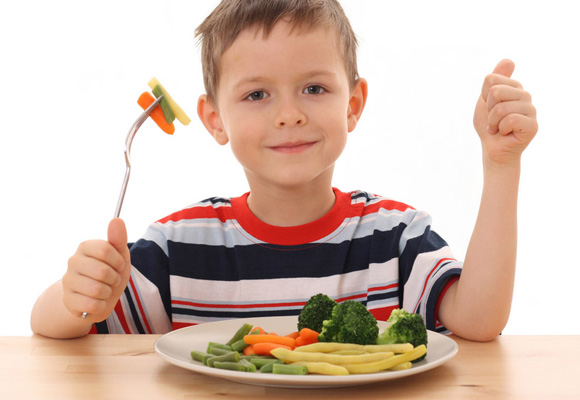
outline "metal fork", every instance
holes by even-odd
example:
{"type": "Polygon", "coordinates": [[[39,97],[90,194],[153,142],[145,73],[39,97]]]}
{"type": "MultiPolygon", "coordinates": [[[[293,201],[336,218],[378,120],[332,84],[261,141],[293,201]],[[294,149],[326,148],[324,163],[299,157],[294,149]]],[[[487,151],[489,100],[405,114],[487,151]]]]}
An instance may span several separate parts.
{"type": "MultiPolygon", "coordinates": [[[[115,211],[114,218],[118,218],[120,214],[128,183],[131,171],[130,154],[132,142],[139,128],[150,115],[152,111],[159,103],[163,97],[161,94],[138,118],[134,123],[128,133],[126,138],[124,156],[125,156],[126,166],[125,175],[115,211]]],[[[82,316],[83,319],[87,319],[88,313],[83,311],[82,316]]]]}

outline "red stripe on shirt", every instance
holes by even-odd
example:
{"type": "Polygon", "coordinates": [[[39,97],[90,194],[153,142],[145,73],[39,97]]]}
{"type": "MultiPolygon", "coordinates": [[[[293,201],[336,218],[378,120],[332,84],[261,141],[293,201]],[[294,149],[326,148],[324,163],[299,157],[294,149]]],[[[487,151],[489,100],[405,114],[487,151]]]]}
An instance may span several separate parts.
{"type": "Polygon", "coordinates": [[[198,325],[195,323],[189,323],[177,322],[173,322],[172,325],[172,330],[175,330],[191,326],[198,325]]]}
{"type": "Polygon", "coordinates": [[[242,309],[265,308],[291,307],[295,306],[298,307],[302,307],[307,303],[305,302],[274,303],[266,303],[258,304],[260,303],[250,304],[221,304],[199,303],[190,301],[176,300],[171,300],[172,305],[178,305],[194,307],[203,308],[216,309],[225,308],[242,309]]]}
{"type": "Polygon", "coordinates": [[[368,292],[383,291],[391,289],[394,289],[398,287],[398,283],[394,283],[389,285],[376,287],[372,287],[368,289],[368,292]]]}
{"type": "Polygon", "coordinates": [[[118,318],[120,323],[123,330],[126,334],[131,334],[129,327],[124,315],[123,308],[121,301],[118,301],[115,307],[114,311],[118,318]]]}
{"type": "Polygon", "coordinates": [[[378,212],[378,210],[383,209],[390,211],[393,210],[404,211],[409,210],[414,210],[414,208],[404,203],[399,202],[392,200],[382,200],[372,204],[366,204],[363,211],[362,216],[378,212]]]}
{"type": "Polygon", "coordinates": [[[139,298],[137,290],[135,285],[133,279],[130,279],[129,283],[131,287],[136,302],[139,309],[139,313],[141,314],[143,322],[144,322],[147,333],[151,334],[152,330],[146,317],[142,303],[140,298],[139,298]]]}
{"type": "Polygon", "coordinates": [[[177,222],[182,220],[203,219],[219,219],[223,223],[230,219],[234,219],[233,213],[230,206],[226,204],[218,207],[210,206],[199,206],[193,207],[179,211],[157,221],[158,223],[177,222]]]}
{"type": "Polygon", "coordinates": [[[394,306],[383,307],[369,310],[378,321],[386,321],[390,316],[393,310],[399,308],[399,305],[392,305],[394,306]]]}

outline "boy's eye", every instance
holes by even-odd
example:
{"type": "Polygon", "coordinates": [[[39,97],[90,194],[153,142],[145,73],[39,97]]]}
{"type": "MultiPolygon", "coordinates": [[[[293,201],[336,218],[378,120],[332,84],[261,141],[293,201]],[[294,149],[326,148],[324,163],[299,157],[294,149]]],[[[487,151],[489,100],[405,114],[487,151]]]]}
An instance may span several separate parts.
{"type": "Polygon", "coordinates": [[[324,90],[321,86],[317,85],[311,85],[306,88],[303,93],[308,94],[314,94],[312,95],[320,94],[324,92],[324,90]]]}
{"type": "Polygon", "coordinates": [[[256,91],[251,93],[250,93],[247,98],[248,99],[254,101],[261,100],[268,96],[266,94],[264,91],[256,91]]]}

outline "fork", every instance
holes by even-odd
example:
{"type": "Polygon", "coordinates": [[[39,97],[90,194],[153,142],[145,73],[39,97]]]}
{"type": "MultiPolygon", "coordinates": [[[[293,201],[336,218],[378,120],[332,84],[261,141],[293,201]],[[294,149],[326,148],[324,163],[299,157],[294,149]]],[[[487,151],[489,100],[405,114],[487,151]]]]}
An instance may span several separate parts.
{"type": "MultiPolygon", "coordinates": [[[[150,115],[152,111],[159,103],[163,97],[161,94],[137,119],[131,127],[126,137],[124,154],[126,163],[126,167],[125,174],[120,194],[117,203],[115,211],[114,218],[118,218],[120,214],[128,183],[131,170],[131,166],[130,155],[132,142],[139,128],[150,115]]],[[[81,316],[85,320],[89,314],[87,312],[83,312],[81,316]]]]}

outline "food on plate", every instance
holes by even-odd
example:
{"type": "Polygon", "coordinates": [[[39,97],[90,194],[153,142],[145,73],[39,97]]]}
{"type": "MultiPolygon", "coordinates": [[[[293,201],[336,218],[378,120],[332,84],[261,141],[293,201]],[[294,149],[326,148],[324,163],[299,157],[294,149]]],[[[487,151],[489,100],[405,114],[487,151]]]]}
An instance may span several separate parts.
{"type": "Polygon", "coordinates": [[[245,372],[254,372],[299,375],[311,374],[334,375],[364,374],[385,371],[398,371],[411,368],[413,363],[425,358],[427,350],[427,332],[422,316],[399,309],[394,310],[388,320],[389,325],[381,334],[376,320],[363,304],[352,300],[337,303],[325,294],[319,294],[312,297],[306,304],[301,312],[303,324],[319,323],[317,313],[323,311],[327,313],[320,323],[320,332],[298,323],[299,330],[285,335],[281,335],[244,323],[225,344],[209,342],[205,352],[191,350],[191,358],[210,367],[245,372]]]}
{"type": "Polygon", "coordinates": [[[331,375],[343,375],[378,372],[388,370],[403,370],[412,367],[411,361],[424,355],[427,348],[423,345],[414,347],[410,344],[362,345],[347,343],[317,342],[297,347],[295,342],[300,338],[300,331],[283,336],[244,324],[226,344],[209,342],[205,352],[194,350],[190,353],[192,359],[212,368],[232,370],[242,372],[254,372],[299,375],[308,374],[331,375]],[[239,345],[241,334],[245,347],[239,345]],[[262,347],[268,351],[261,350],[262,347]]]}
{"type": "Polygon", "coordinates": [[[298,322],[297,329],[300,330],[304,328],[308,328],[319,333],[322,329],[322,325],[324,321],[330,319],[334,306],[338,303],[326,294],[319,293],[310,298],[303,307],[298,317],[298,322]]]}
{"type": "MultiPolygon", "coordinates": [[[[423,318],[418,314],[408,312],[402,309],[394,309],[387,321],[389,325],[377,338],[377,344],[411,343],[415,347],[422,345],[427,346],[428,336],[425,324],[423,318]]],[[[421,360],[426,356],[425,355],[413,361],[416,362],[421,360]]]]}
{"type": "Polygon", "coordinates": [[[333,309],[330,319],[324,321],[322,329],[318,339],[319,342],[330,342],[364,344],[376,344],[379,328],[375,318],[362,303],[352,300],[347,300],[336,305],[333,309]]]}

